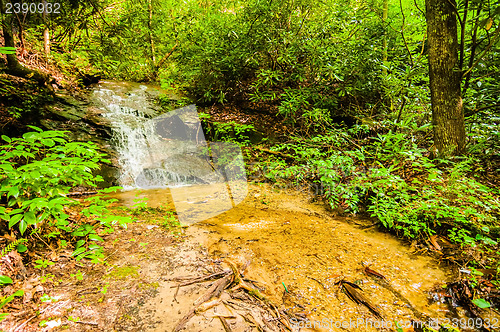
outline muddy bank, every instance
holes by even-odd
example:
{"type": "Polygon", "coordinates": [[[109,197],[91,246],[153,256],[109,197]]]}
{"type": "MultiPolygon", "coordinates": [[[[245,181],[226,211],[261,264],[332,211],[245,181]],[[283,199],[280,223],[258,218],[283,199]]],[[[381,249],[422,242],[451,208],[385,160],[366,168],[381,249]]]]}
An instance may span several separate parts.
{"type": "MultiPolygon", "coordinates": [[[[343,279],[359,285],[363,293],[379,311],[384,321],[399,322],[431,318],[444,318],[451,315],[446,304],[431,301],[429,292],[452,279],[450,269],[429,257],[417,255],[411,249],[392,236],[372,229],[363,229],[355,224],[369,225],[369,221],[331,217],[331,213],[319,203],[310,203],[308,197],[296,192],[290,194],[273,192],[269,187],[252,185],[246,199],[235,208],[201,223],[185,228],[188,242],[197,243],[208,250],[209,256],[221,261],[227,259],[242,265],[251,260],[245,276],[264,289],[264,294],[283,309],[300,315],[312,321],[326,319],[345,321],[361,319],[378,320],[366,307],[357,305],[342,292],[336,283],[343,279]],[[386,281],[367,275],[364,271],[363,266],[368,266],[386,277],[386,281]]],[[[173,318],[183,308],[172,302],[172,284],[160,283],[159,294],[145,307],[156,310],[154,331],[168,330],[173,325],[173,318]]],[[[121,194],[122,204],[132,204],[133,199],[149,196],[149,206],[171,203],[167,190],[142,191],[137,198],[133,191],[121,194]]],[[[196,296],[189,297],[189,289],[178,293],[192,301],[196,296]]],[[[199,321],[186,330],[194,332],[199,321]]],[[[200,317],[213,316],[217,312],[208,312],[200,317]]],[[[352,331],[371,330],[364,327],[352,331]]]]}

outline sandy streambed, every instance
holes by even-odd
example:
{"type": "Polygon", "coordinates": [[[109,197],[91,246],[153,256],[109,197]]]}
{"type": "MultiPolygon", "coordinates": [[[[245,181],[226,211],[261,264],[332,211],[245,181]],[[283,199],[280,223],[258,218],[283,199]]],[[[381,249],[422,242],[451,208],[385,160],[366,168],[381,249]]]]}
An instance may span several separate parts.
{"type": "MultiPolygon", "coordinates": [[[[320,203],[311,203],[309,197],[296,192],[288,194],[273,191],[267,186],[251,186],[248,196],[241,204],[222,214],[186,228],[187,241],[208,249],[208,257],[217,262],[228,260],[242,265],[251,260],[245,276],[264,289],[264,294],[282,309],[300,313],[306,320],[295,324],[297,328],[309,322],[324,322],[315,326],[328,330],[341,330],[364,331],[373,329],[359,323],[369,321],[388,325],[417,319],[416,312],[427,318],[443,318],[449,314],[446,305],[430,301],[429,291],[444,284],[451,279],[446,267],[440,265],[433,258],[414,254],[411,249],[392,236],[371,228],[363,229],[371,221],[335,217],[320,203]],[[382,319],[377,318],[363,306],[357,305],[342,292],[336,284],[341,278],[361,286],[363,295],[382,313],[382,319]],[[386,277],[388,281],[381,281],[364,273],[363,266],[368,266],[386,277]],[[357,321],[357,328],[352,324],[357,321]]],[[[158,332],[170,330],[207,286],[196,286],[192,289],[181,289],[177,295],[177,299],[185,297],[186,306],[179,305],[173,298],[175,290],[173,281],[165,281],[159,288],[159,294],[145,305],[156,322],[150,329],[158,332]]],[[[224,330],[214,317],[215,312],[208,311],[196,318],[186,329],[190,331],[224,330]]],[[[167,195],[158,190],[150,193],[150,206],[168,203],[167,195]]],[[[171,276],[187,275],[182,270],[172,271],[171,276]]],[[[132,196],[122,198],[123,204],[128,205],[132,196]]]]}

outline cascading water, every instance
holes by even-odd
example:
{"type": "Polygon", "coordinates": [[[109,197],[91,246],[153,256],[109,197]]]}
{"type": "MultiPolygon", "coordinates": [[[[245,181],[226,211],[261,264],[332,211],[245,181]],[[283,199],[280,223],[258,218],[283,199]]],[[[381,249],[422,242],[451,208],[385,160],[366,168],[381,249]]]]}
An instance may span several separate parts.
{"type": "Polygon", "coordinates": [[[124,189],[145,188],[160,188],[181,186],[196,182],[193,177],[186,173],[182,174],[183,166],[178,163],[169,167],[169,162],[175,154],[186,153],[189,145],[181,141],[172,143],[159,136],[157,132],[158,119],[152,120],[158,115],[159,111],[152,107],[152,100],[159,92],[144,85],[136,85],[129,83],[103,82],[94,92],[94,96],[100,103],[99,107],[104,111],[103,116],[109,120],[113,129],[113,137],[111,142],[119,157],[118,162],[121,172],[119,183],[124,189]]]}
{"type": "Polygon", "coordinates": [[[145,86],[131,83],[103,82],[94,90],[94,96],[102,115],[110,121],[114,133],[111,142],[118,155],[118,165],[121,170],[119,183],[124,189],[145,188],[169,188],[180,220],[189,223],[200,221],[228,210],[243,200],[247,193],[246,179],[241,149],[237,145],[225,142],[209,143],[205,139],[199,118],[194,105],[189,106],[162,114],[160,109],[155,108],[153,101],[160,91],[145,86]]]}

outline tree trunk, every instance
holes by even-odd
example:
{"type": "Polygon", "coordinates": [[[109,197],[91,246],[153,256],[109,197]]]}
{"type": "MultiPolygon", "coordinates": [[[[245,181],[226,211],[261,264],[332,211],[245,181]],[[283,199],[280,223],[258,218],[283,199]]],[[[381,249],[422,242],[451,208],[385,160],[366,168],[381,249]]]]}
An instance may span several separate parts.
{"type": "MultiPolygon", "coordinates": [[[[44,10],[42,17],[43,17],[43,21],[45,26],[43,35],[44,37],[44,52],[46,56],[49,56],[50,54],[50,38],[49,29],[46,17],[46,13],[44,10]]],[[[43,0],[43,3],[45,9],[46,7],[46,0],[43,0]]]]}
{"type": "Polygon", "coordinates": [[[383,51],[383,65],[382,70],[384,75],[388,74],[387,73],[387,68],[386,66],[388,58],[388,45],[387,40],[388,38],[387,33],[387,29],[388,9],[388,0],[384,0],[383,3],[383,16],[384,32],[382,49],[383,51]]]}
{"type": "Polygon", "coordinates": [[[155,51],[155,47],[153,38],[152,23],[153,17],[153,13],[152,0],[148,0],[148,10],[149,16],[148,23],[149,37],[151,52],[151,59],[153,67],[157,66],[156,65],[155,51]]]}
{"type": "Polygon", "coordinates": [[[50,41],[49,28],[46,26],[43,33],[44,37],[44,52],[46,56],[49,56],[50,54],[50,41]]]}
{"type": "MultiPolygon", "coordinates": [[[[40,85],[42,85],[49,81],[49,75],[42,73],[38,71],[32,70],[21,65],[17,58],[17,54],[7,54],[7,68],[6,73],[11,75],[20,77],[25,78],[31,78],[39,82],[40,85]]],[[[12,28],[12,15],[3,14],[1,18],[1,23],[6,47],[15,47],[14,39],[11,28],[12,28]]],[[[5,0],[0,0],[1,8],[5,8],[5,0]]]]}
{"type": "Polygon", "coordinates": [[[455,10],[456,6],[455,0],[426,0],[426,15],[429,50],[429,70],[434,136],[435,154],[440,157],[446,157],[463,153],[465,149],[465,132],[463,106],[461,95],[461,74],[459,67],[457,25],[457,19],[455,10]]]}

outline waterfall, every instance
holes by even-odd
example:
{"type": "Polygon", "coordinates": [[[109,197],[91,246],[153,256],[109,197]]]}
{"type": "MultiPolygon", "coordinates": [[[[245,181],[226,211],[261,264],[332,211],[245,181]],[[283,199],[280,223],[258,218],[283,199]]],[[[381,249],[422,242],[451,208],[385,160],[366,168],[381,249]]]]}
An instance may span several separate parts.
{"type": "Polygon", "coordinates": [[[245,170],[241,150],[238,145],[226,142],[207,142],[205,138],[195,106],[191,105],[162,114],[152,101],[158,94],[158,90],[132,83],[104,82],[94,92],[94,97],[103,116],[110,121],[113,132],[111,142],[118,155],[118,165],[121,171],[118,183],[126,190],[137,188],[169,188],[180,221],[184,223],[193,223],[227,211],[243,200],[247,194],[247,186],[245,170]]]}

